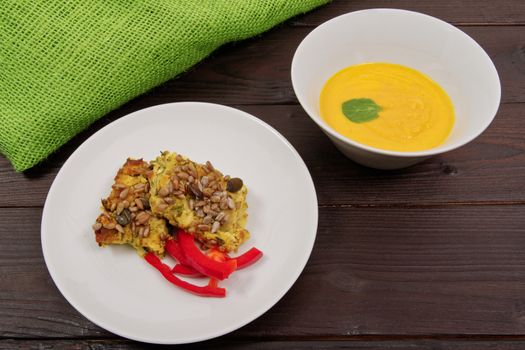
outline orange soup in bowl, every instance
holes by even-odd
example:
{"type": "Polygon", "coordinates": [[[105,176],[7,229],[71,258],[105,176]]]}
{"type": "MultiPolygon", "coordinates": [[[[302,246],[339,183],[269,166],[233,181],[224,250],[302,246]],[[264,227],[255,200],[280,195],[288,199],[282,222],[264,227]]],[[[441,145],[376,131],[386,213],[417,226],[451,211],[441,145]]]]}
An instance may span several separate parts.
{"type": "Polygon", "coordinates": [[[384,63],[365,63],[351,66],[339,71],[326,82],[320,95],[320,114],[330,127],[347,138],[365,145],[385,150],[410,152],[427,150],[440,145],[445,141],[453,128],[455,119],[454,108],[449,96],[440,86],[429,77],[411,68],[396,64],[384,63]]]}

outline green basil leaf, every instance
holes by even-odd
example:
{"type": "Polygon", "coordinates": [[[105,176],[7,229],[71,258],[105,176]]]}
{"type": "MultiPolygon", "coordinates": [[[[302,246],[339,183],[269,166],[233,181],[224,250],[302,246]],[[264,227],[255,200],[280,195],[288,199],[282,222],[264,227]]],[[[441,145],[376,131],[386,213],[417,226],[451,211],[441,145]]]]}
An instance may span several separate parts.
{"type": "Polygon", "coordinates": [[[379,117],[379,112],[383,109],[378,105],[371,99],[367,98],[359,98],[346,101],[342,104],[342,111],[345,116],[351,121],[357,123],[362,123],[371,121],[379,117]]]}

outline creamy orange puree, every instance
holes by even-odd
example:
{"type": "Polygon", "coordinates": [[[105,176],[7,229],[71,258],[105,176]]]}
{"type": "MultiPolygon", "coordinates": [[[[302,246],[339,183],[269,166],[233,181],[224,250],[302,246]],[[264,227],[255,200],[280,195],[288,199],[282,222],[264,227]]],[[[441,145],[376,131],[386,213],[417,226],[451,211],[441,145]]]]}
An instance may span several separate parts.
{"type": "Polygon", "coordinates": [[[398,64],[380,63],[366,63],[348,67],[338,72],[327,81],[320,95],[320,110],[321,116],[334,130],[348,138],[360,143],[382,149],[396,151],[417,151],[426,150],[437,146],[444,142],[453,128],[455,118],[453,105],[447,93],[435,82],[427,76],[413,69],[398,64]],[[380,108],[377,117],[372,120],[364,122],[352,122],[343,112],[342,103],[354,99],[372,99],[380,108]]]}

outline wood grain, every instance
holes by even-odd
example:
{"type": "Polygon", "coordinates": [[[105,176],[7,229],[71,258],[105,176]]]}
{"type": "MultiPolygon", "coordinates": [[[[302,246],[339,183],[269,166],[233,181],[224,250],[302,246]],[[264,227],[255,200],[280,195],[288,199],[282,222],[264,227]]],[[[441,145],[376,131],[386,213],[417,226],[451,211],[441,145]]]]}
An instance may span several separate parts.
{"type": "MultiPolygon", "coordinates": [[[[178,79],[171,80],[153,91],[152,103],[163,103],[178,100],[203,101],[227,104],[284,104],[297,103],[290,78],[290,67],[293,55],[300,42],[313,29],[306,27],[293,27],[283,26],[270,31],[260,38],[256,38],[223,47],[195,68],[178,79]]],[[[496,27],[478,26],[458,27],[467,33],[483,47],[494,61],[501,79],[503,92],[502,99],[504,103],[525,102],[525,39],[525,26],[500,26],[496,27]]]]}
{"type": "Polygon", "coordinates": [[[353,0],[336,1],[306,15],[297,17],[258,37],[222,47],[190,71],[137,98],[101,119],[40,165],[23,174],[16,174],[4,157],[0,160],[0,238],[0,349],[127,349],[160,348],[119,338],[88,321],[69,305],[56,288],[45,266],[40,247],[40,223],[42,206],[52,181],[68,156],[86,139],[101,127],[129,113],[152,105],[177,101],[205,101],[235,106],[257,116],[276,128],[294,145],[305,161],[315,182],[320,205],[320,215],[317,241],[305,271],[284,298],[263,316],[239,330],[218,339],[180,348],[209,349],[407,349],[510,350],[525,349],[525,135],[525,2],[514,0],[451,0],[429,1],[399,0],[353,0]],[[480,43],[496,64],[502,83],[502,106],[492,126],[473,143],[405,170],[384,172],[363,168],[349,161],[337,151],[298,105],[290,81],[290,63],[297,45],[316,25],[341,14],[362,9],[380,7],[401,8],[431,14],[456,25],[480,43]]]}
{"type": "Polygon", "coordinates": [[[299,16],[291,21],[290,25],[303,26],[316,26],[336,16],[354,11],[372,8],[388,8],[405,9],[424,13],[441,19],[456,25],[521,25],[525,24],[525,3],[521,1],[511,0],[500,0],[496,1],[484,0],[452,0],[430,1],[396,0],[344,0],[342,1],[334,1],[330,5],[322,7],[303,16],[299,16]]]}
{"type": "MultiPolygon", "coordinates": [[[[339,152],[299,106],[293,105],[269,106],[237,106],[267,122],[283,134],[299,152],[308,166],[315,183],[320,205],[431,205],[447,203],[525,203],[525,142],[525,118],[521,117],[524,104],[510,104],[502,106],[494,122],[481,137],[465,147],[431,159],[408,169],[386,172],[364,168],[350,161],[339,152]]],[[[0,159],[0,206],[42,206],[52,181],[65,159],[91,134],[115,118],[105,118],[88,131],[77,137],[66,147],[62,149],[48,161],[25,174],[15,173],[5,159],[0,159]]]]}
{"type": "MultiPolygon", "coordinates": [[[[232,337],[338,337],[387,334],[428,336],[433,335],[488,334],[524,335],[525,325],[525,206],[480,206],[464,207],[447,206],[431,208],[321,208],[317,240],[311,257],[303,274],[284,298],[273,308],[254,322],[233,333],[232,337]]],[[[17,338],[56,337],[110,337],[108,333],[86,320],[69,305],[53,285],[42,258],[39,232],[40,208],[14,208],[0,210],[0,235],[7,244],[0,245],[0,337],[17,338]]]]}
{"type": "Polygon", "coordinates": [[[16,350],[35,349],[58,350],[86,350],[161,349],[171,348],[199,350],[200,349],[230,349],[237,350],[244,349],[257,350],[280,349],[294,350],[305,349],[327,349],[334,350],[341,349],[364,350],[382,350],[386,349],[403,350],[411,350],[415,349],[426,350],[520,350],[525,347],[525,341],[515,340],[498,341],[494,340],[405,340],[370,341],[356,340],[331,340],[321,341],[317,340],[289,341],[268,341],[258,340],[246,341],[226,340],[210,341],[194,344],[169,347],[151,345],[123,340],[83,340],[6,340],[0,341],[0,350],[16,350]]]}

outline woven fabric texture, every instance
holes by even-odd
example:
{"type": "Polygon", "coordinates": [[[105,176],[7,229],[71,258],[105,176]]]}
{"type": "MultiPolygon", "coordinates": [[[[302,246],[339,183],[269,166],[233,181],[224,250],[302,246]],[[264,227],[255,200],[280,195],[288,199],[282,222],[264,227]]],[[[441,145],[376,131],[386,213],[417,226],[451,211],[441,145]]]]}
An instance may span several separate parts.
{"type": "Polygon", "coordinates": [[[280,22],[323,4],[326,0],[144,0],[8,0],[1,3],[0,11],[0,150],[11,162],[17,171],[22,171],[35,165],[97,119],[133,98],[185,71],[224,43],[247,38],[265,31],[280,22]]]}

